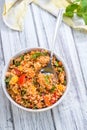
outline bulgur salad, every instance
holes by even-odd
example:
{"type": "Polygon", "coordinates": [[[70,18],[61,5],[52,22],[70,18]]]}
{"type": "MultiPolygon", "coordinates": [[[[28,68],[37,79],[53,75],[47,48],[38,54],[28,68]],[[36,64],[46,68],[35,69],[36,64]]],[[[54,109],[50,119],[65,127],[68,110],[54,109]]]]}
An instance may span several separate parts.
{"type": "Polygon", "coordinates": [[[53,68],[57,76],[57,78],[55,78],[54,74],[50,74],[48,75],[40,72],[40,71],[43,67],[47,66],[50,60],[50,54],[47,50],[43,49],[35,49],[37,50],[32,50],[21,55],[13,59],[11,59],[5,78],[6,88],[9,94],[14,101],[24,107],[32,109],[39,109],[48,107],[52,105],[58,101],[61,97],[65,91],[67,82],[66,79],[66,75],[64,67],[61,61],[60,61],[55,57],[57,56],[53,56],[52,63],[53,68]]]}

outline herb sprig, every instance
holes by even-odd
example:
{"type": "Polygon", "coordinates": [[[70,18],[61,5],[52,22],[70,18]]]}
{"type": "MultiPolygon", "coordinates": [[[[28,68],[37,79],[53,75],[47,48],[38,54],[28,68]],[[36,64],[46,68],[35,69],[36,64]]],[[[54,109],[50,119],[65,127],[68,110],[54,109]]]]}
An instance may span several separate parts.
{"type": "Polygon", "coordinates": [[[75,12],[76,14],[76,15],[82,18],[83,18],[84,21],[87,26],[87,0],[75,0],[75,1],[71,3],[71,4],[66,7],[66,12],[65,10],[64,16],[71,17],[71,19],[74,15],[75,12]]]}
{"type": "Polygon", "coordinates": [[[41,56],[46,56],[47,54],[47,52],[38,52],[34,53],[31,57],[33,59],[35,59],[41,56]]]}

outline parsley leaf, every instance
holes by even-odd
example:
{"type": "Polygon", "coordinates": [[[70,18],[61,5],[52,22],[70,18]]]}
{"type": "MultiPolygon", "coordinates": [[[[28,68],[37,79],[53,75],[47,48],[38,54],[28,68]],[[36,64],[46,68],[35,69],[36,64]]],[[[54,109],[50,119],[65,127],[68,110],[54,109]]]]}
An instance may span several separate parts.
{"type": "Polygon", "coordinates": [[[87,0],[75,0],[75,1],[71,3],[71,4],[66,7],[66,12],[65,10],[64,16],[71,17],[71,19],[74,15],[75,12],[79,17],[82,17],[86,25],[87,25],[87,0]]]}
{"type": "Polygon", "coordinates": [[[38,52],[34,53],[31,57],[33,59],[35,59],[41,56],[46,56],[48,54],[45,52],[38,52]]]}
{"type": "Polygon", "coordinates": [[[74,10],[78,8],[78,4],[71,3],[73,4],[69,5],[66,9],[66,13],[67,12],[71,11],[70,12],[76,11],[74,10]]]}
{"type": "Polygon", "coordinates": [[[16,67],[20,65],[20,62],[15,60],[13,60],[13,65],[17,66],[16,67]]]}
{"type": "Polygon", "coordinates": [[[49,81],[49,76],[47,75],[45,75],[45,80],[47,84],[51,83],[49,81]]]}
{"type": "Polygon", "coordinates": [[[50,92],[54,92],[56,88],[56,87],[57,86],[53,85],[50,91],[50,92]]]}
{"type": "Polygon", "coordinates": [[[20,65],[20,62],[19,61],[15,61],[15,65],[16,67],[20,65]]]}
{"type": "Polygon", "coordinates": [[[84,8],[82,9],[86,9],[87,7],[87,0],[81,0],[80,5],[84,8]]]}
{"type": "Polygon", "coordinates": [[[20,57],[22,62],[23,59],[24,61],[24,55],[21,55],[20,57]]]}
{"type": "Polygon", "coordinates": [[[58,63],[58,61],[55,61],[54,65],[57,67],[59,66],[58,63]]]}
{"type": "Polygon", "coordinates": [[[8,85],[12,77],[12,75],[10,75],[10,76],[5,78],[5,83],[8,85]]]}
{"type": "Polygon", "coordinates": [[[78,4],[71,3],[73,4],[69,5],[66,9],[66,13],[65,11],[64,15],[69,17],[73,17],[74,13],[74,11],[78,8],[78,4]]]}

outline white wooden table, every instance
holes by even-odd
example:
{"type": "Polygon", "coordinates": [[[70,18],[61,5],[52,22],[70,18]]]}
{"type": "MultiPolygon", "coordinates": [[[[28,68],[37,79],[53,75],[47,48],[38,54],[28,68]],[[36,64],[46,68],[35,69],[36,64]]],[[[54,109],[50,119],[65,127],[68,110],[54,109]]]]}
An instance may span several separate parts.
{"type": "MultiPolygon", "coordinates": [[[[67,64],[70,72],[71,79],[70,88],[65,100],[58,106],[46,112],[38,113],[32,113],[24,111],[19,109],[8,101],[8,100],[3,92],[1,85],[1,78],[0,79],[0,130],[87,130],[87,33],[85,34],[75,31],[68,26],[63,23],[62,24],[61,28],[60,26],[59,34],[56,41],[55,48],[55,52],[63,57],[67,64]]],[[[4,2],[3,0],[0,0],[0,77],[1,77],[3,68],[6,63],[11,56],[16,52],[27,47],[35,47],[39,46],[49,48],[51,47],[51,42],[54,31],[56,20],[56,18],[33,4],[29,6],[27,14],[25,20],[24,28],[23,32],[19,32],[10,30],[3,22],[1,15],[2,11],[2,6],[4,2]]]]}

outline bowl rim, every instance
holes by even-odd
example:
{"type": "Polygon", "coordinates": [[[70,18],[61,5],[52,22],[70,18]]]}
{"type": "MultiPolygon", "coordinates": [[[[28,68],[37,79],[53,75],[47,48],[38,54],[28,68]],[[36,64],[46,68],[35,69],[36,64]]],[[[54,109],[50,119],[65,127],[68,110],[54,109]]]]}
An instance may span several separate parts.
{"type": "Polygon", "coordinates": [[[21,108],[23,110],[31,112],[40,112],[49,110],[60,104],[65,97],[69,89],[70,78],[70,74],[67,66],[65,61],[60,57],[62,56],[57,55],[54,51],[54,54],[58,60],[62,61],[66,74],[67,83],[65,92],[64,93],[58,101],[55,101],[57,102],[52,105],[48,107],[40,109],[32,109],[24,107],[14,101],[9,94],[6,89],[6,85],[4,79],[5,81],[5,73],[7,72],[10,61],[12,59],[15,58],[24,53],[30,52],[30,51],[38,49],[39,50],[44,49],[48,51],[49,52],[51,52],[51,50],[43,47],[35,47],[33,48],[28,48],[22,49],[14,54],[15,55],[11,56],[11,58],[10,57],[4,68],[2,74],[2,87],[4,92],[6,96],[11,102],[12,103],[19,108],[21,108]]]}

